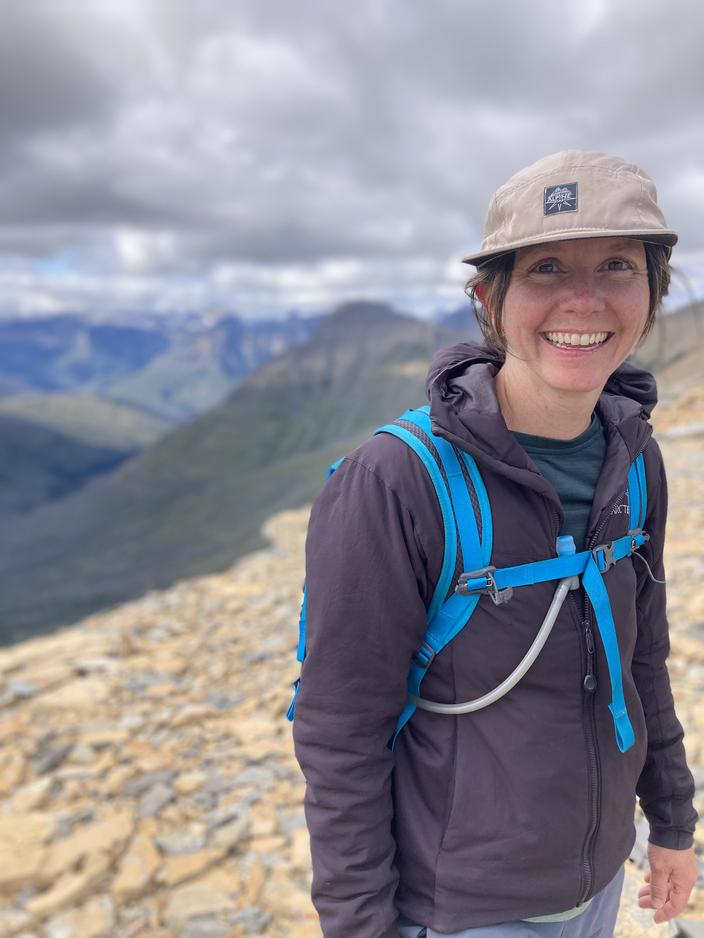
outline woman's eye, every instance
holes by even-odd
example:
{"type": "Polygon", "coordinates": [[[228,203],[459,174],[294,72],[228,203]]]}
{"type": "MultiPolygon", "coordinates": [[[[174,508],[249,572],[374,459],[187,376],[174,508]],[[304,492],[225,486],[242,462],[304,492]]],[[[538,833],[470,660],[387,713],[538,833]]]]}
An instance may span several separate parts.
{"type": "Polygon", "coordinates": [[[557,271],[557,264],[553,261],[543,261],[533,266],[531,271],[537,273],[553,273],[557,271]]]}
{"type": "Polygon", "coordinates": [[[631,269],[631,264],[626,260],[619,258],[613,258],[606,262],[605,268],[610,271],[625,271],[631,269]]]}

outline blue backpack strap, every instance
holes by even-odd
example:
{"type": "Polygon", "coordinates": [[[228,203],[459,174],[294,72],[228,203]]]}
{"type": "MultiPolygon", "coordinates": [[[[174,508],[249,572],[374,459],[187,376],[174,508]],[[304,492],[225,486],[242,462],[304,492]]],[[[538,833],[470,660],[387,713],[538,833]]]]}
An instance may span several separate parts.
{"type": "MultiPolygon", "coordinates": [[[[390,432],[402,439],[419,455],[434,485],[443,515],[445,530],[445,552],[442,572],[428,610],[428,624],[419,650],[414,654],[407,681],[409,698],[419,696],[421,683],[435,656],[465,627],[479,600],[479,596],[453,595],[445,600],[454,572],[458,536],[462,550],[463,565],[471,568],[486,564],[490,558],[492,543],[492,526],[489,502],[481,476],[472,457],[462,451],[460,458],[451,443],[432,433],[428,406],[415,410],[409,410],[399,419],[414,424],[432,439],[435,454],[414,434],[397,424],[388,425],[376,432],[390,432]],[[481,524],[480,534],[466,479],[459,459],[464,461],[479,504],[481,524]],[[439,458],[446,477],[440,472],[435,453],[439,458]]],[[[416,705],[409,699],[399,717],[389,744],[393,750],[398,734],[415,712],[416,705]]]]}
{"type": "Polygon", "coordinates": [[[303,590],[303,596],[299,620],[299,640],[297,648],[297,653],[296,657],[298,661],[302,663],[305,659],[306,637],[306,587],[304,583],[303,590]]]}
{"type": "Polygon", "coordinates": [[[607,591],[600,571],[593,556],[591,556],[581,579],[592,605],[607,661],[612,697],[609,709],[612,715],[617,746],[621,752],[627,751],[634,743],[635,737],[626,706],[623,689],[620,655],[616,627],[614,622],[607,591]]]}
{"type": "MultiPolygon", "coordinates": [[[[475,566],[482,562],[482,545],[474,511],[462,468],[455,449],[446,439],[432,434],[428,406],[416,411],[407,411],[401,419],[412,422],[430,436],[441,461],[449,486],[451,501],[454,510],[456,525],[455,535],[459,534],[464,566],[475,566]]],[[[470,477],[477,493],[482,521],[483,534],[486,526],[485,519],[488,519],[489,538],[491,538],[490,512],[488,498],[474,459],[468,453],[462,453],[470,477]]],[[[491,551],[491,542],[489,541],[489,555],[491,551]]]]}
{"type": "MultiPolygon", "coordinates": [[[[617,634],[608,596],[599,568],[593,555],[581,580],[593,607],[607,662],[612,693],[612,699],[609,707],[614,724],[617,746],[621,752],[625,752],[634,744],[635,736],[627,711],[623,690],[621,665],[617,634]]],[[[629,534],[618,541],[631,540],[630,549],[624,549],[621,556],[629,555],[649,538],[643,531],[647,510],[647,484],[643,452],[640,452],[632,463],[628,473],[629,523],[629,534]]],[[[614,561],[622,558],[614,555],[614,561]]]]}
{"type": "MultiPolygon", "coordinates": [[[[592,559],[585,572],[582,581],[593,608],[607,661],[613,699],[609,705],[614,725],[617,744],[620,751],[625,753],[635,742],[634,732],[628,715],[623,692],[622,677],[617,632],[603,579],[592,559]]],[[[644,543],[642,530],[647,511],[647,485],[642,451],[630,466],[628,475],[629,515],[630,534],[634,534],[632,545],[644,543]]]]}
{"type": "MultiPolygon", "coordinates": [[[[303,596],[299,620],[299,636],[296,659],[301,663],[304,661],[306,653],[306,587],[304,583],[303,590],[303,596]]],[[[295,712],[295,705],[300,685],[300,676],[294,683],[294,690],[291,702],[287,711],[286,716],[289,721],[293,721],[295,712]]]]}
{"type": "Polygon", "coordinates": [[[593,558],[599,573],[605,572],[616,562],[631,554],[636,549],[646,543],[649,537],[644,531],[636,534],[629,534],[608,543],[570,555],[563,555],[548,559],[499,569],[488,567],[461,575],[459,586],[462,592],[476,592],[487,593],[496,599],[499,592],[512,588],[537,584],[584,573],[589,559],[593,558]]]}
{"type": "Polygon", "coordinates": [[[647,511],[647,488],[643,453],[639,453],[629,469],[628,478],[628,486],[630,521],[630,529],[635,530],[642,530],[647,511]]]}
{"type": "MultiPolygon", "coordinates": [[[[455,569],[457,556],[457,530],[451,498],[439,467],[433,454],[423,441],[413,434],[410,430],[395,423],[391,423],[377,429],[374,434],[384,432],[395,436],[409,446],[420,458],[430,477],[436,492],[443,520],[445,546],[441,571],[428,611],[428,616],[433,618],[450,588],[455,569]]],[[[417,411],[409,410],[399,419],[406,420],[417,411]]],[[[429,432],[430,420],[426,413],[427,423],[427,432],[429,432]]]]}
{"type": "MultiPolygon", "coordinates": [[[[627,711],[623,690],[621,665],[616,626],[614,622],[607,591],[593,555],[583,575],[582,582],[592,605],[607,661],[612,694],[612,699],[609,707],[614,724],[617,746],[621,752],[625,752],[634,744],[635,736],[627,711]]],[[[647,485],[643,453],[640,452],[630,467],[628,477],[629,513],[629,537],[633,535],[628,556],[647,539],[642,530],[647,511],[647,485]]]]}

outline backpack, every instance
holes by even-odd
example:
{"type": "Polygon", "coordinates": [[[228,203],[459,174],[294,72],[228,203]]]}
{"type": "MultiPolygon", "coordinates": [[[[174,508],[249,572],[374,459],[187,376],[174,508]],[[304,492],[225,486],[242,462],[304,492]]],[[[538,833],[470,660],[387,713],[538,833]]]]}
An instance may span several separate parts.
{"type": "MultiPolygon", "coordinates": [[[[625,753],[636,741],[625,703],[616,628],[602,576],[612,565],[631,555],[650,538],[642,529],[647,509],[647,485],[642,451],[634,460],[628,471],[628,491],[631,525],[628,535],[577,553],[571,536],[559,536],[554,558],[498,569],[491,565],[492,541],[492,513],[486,489],[474,457],[432,432],[428,406],[406,411],[400,418],[377,429],[375,433],[390,433],[406,443],[420,458],[434,486],[442,514],[444,529],[444,556],[440,574],[427,610],[427,628],[419,648],[413,657],[407,679],[409,696],[388,744],[393,750],[397,737],[418,707],[442,713],[472,712],[490,704],[510,690],[531,665],[547,639],[568,590],[583,586],[592,605],[606,657],[612,695],[609,709],[612,715],[617,746],[625,753]],[[534,642],[521,663],[499,687],[475,701],[458,704],[439,704],[420,698],[421,683],[435,657],[466,626],[483,595],[498,605],[511,600],[514,588],[559,579],[553,602],[534,642]],[[461,574],[453,592],[448,595],[454,577],[458,542],[461,546],[463,565],[468,569],[461,574]]],[[[304,587],[299,626],[297,661],[304,662],[306,650],[306,593],[304,587]]],[[[294,694],[286,716],[293,721],[300,677],[294,683],[294,694]]],[[[328,468],[328,479],[343,461],[344,457],[328,468]]]]}

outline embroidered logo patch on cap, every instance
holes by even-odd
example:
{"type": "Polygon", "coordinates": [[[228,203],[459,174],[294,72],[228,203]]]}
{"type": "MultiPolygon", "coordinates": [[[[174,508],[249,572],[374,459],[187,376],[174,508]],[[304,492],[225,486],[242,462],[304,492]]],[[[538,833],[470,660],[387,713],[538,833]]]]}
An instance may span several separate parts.
{"type": "Polygon", "coordinates": [[[544,188],[544,215],[548,215],[558,213],[576,211],[578,206],[577,189],[578,184],[576,182],[544,188]]]}

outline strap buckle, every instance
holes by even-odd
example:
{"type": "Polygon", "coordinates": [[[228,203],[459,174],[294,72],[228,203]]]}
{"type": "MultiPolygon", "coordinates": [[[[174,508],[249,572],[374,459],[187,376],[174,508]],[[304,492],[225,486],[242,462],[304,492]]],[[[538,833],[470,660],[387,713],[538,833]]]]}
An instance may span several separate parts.
{"type": "Polygon", "coordinates": [[[630,548],[632,552],[636,551],[641,546],[650,541],[650,535],[639,527],[635,529],[632,529],[627,532],[627,536],[631,538],[630,548]],[[639,535],[642,539],[642,543],[639,545],[636,541],[636,539],[639,535]]]}
{"type": "Polygon", "coordinates": [[[414,654],[413,658],[416,664],[425,669],[429,667],[433,660],[436,654],[434,650],[426,641],[422,641],[420,649],[414,654]]]}
{"type": "Polygon", "coordinates": [[[599,571],[603,573],[616,563],[613,557],[613,543],[611,542],[606,544],[598,545],[590,551],[599,571]],[[604,564],[603,569],[600,565],[599,553],[603,553],[603,560],[604,564]]]}
{"type": "Polygon", "coordinates": [[[455,592],[462,595],[471,595],[477,593],[490,596],[495,605],[500,605],[509,601],[513,594],[513,587],[507,587],[499,590],[493,575],[497,568],[492,565],[476,570],[462,573],[459,578],[455,592]],[[487,585],[468,587],[469,581],[483,578],[487,585]]]}

